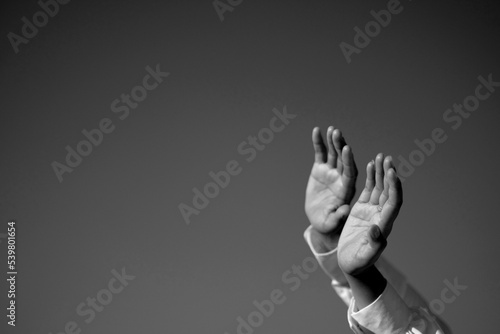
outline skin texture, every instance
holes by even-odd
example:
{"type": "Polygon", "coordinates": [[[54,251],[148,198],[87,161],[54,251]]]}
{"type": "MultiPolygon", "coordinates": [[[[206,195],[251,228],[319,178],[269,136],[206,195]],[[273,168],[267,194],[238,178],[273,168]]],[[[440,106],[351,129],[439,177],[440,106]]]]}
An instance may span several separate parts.
{"type": "MultiPolygon", "coordinates": [[[[313,128],[312,139],[314,151],[314,163],[306,190],[305,211],[313,228],[311,230],[311,240],[315,249],[322,253],[328,252],[338,247],[342,235],[342,247],[338,254],[342,253],[339,261],[356,300],[356,308],[360,309],[370,304],[384,291],[387,282],[373,264],[386,246],[386,239],[389,234],[402,202],[401,182],[393,178],[395,172],[391,157],[384,158],[380,153],[367,167],[367,179],[361,195],[351,211],[350,204],[354,196],[356,180],[358,173],[351,148],[347,144],[340,130],[330,126],[327,131],[325,144],[319,128],[313,128]],[[383,208],[382,212],[377,211],[379,206],[383,208]],[[390,194],[394,194],[389,204],[390,194]],[[355,236],[360,237],[362,241],[357,240],[355,236]],[[345,232],[342,230],[346,224],[345,232]]],[[[437,316],[438,322],[445,333],[451,333],[450,327],[437,316]]]]}
{"type": "Polygon", "coordinates": [[[364,189],[351,211],[350,204],[355,194],[355,186],[358,173],[352,150],[347,144],[340,130],[330,126],[326,132],[326,145],[319,128],[314,128],[312,136],[315,158],[306,190],[305,211],[312,226],[311,237],[313,243],[320,252],[328,252],[338,246],[338,255],[339,265],[345,274],[353,293],[358,308],[363,308],[375,300],[383,291],[387,282],[373,265],[386,247],[386,241],[402,203],[402,192],[401,183],[396,174],[391,157],[384,158],[383,154],[379,154],[376,159],[367,165],[367,177],[364,189]]]}
{"type": "Polygon", "coordinates": [[[368,163],[367,168],[367,176],[365,186],[358,200],[353,207],[342,231],[338,248],[339,265],[344,273],[350,275],[356,275],[374,264],[386,246],[386,239],[392,230],[392,226],[398,214],[403,201],[401,183],[395,172],[391,156],[384,158],[383,154],[378,154],[375,160],[368,163]]]}
{"type": "Polygon", "coordinates": [[[351,288],[358,308],[363,308],[374,302],[384,290],[387,282],[374,265],[387,245],[387,239],[403,202],[403,198],[401,182],[397,176],[390,156],[384,158],[383,154],[378,154],[374,162],[372,160],[367,166],[367,176],[364,188],[358,200],[353,207],[342,231],[338,246],[338,257],[339,265],[344,273],[351,288]]]}
{"type": "Polygon", "coordinates": [[[314,163],[311,172],[306,190],[305,209],[306,214],[313,228],[311,232],[312,240],[321,252],[327,252],[336,248],[344,224],[349,214],[350,204],[354,196],[356,179],[358,173],[351,148],[346,143],[340,131],[331,126],[327,129],[327,146],[324,142],[319,128],[313,128],[312,139],[315,155],[314,163]]]}

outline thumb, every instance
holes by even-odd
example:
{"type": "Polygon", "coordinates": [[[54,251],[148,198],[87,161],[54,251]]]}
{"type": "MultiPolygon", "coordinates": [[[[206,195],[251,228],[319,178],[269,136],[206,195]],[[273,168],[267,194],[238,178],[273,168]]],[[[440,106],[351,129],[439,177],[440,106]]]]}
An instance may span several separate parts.
{"type": "Polygon", "coordinates": [[[372,263],[375,263],[378,259],[386,247],[387,245],[387,241],[385,237],[383,236],[382,232],[378,226],[378,225],[373,224],[370,228],[368,232],[368,234],[370,241],[370,246],[372,249],[373,258],[372,263]]]}
{"type": "Polygon", "coordinates": [[[345,223],[349,215],[350,211],[350,206],[346,204],[343,204],[345,205],[340,206],[334,213],[335,218],[338,220],[338,224],[342,227],[345,223]]]}
{"type": "Polygon", "coordinates": [[[341,206],[334,212],[328,217],[325,228],[330,233],[340,233],[345,223],[346,222],[350,212],[350,206],[346,204],[341,206]]]}

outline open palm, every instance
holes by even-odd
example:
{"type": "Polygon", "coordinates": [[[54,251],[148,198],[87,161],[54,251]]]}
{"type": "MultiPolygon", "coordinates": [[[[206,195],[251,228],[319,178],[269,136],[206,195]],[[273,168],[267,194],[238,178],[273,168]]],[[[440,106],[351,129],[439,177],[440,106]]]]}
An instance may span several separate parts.
{"type": "Polygon", "coordinates": [[[306,190],[305,210],[311,224],[316,230],[322,233],[340,233],[340,232],[349,212],[349,204],[354,196],[357,171],[353,156],[352,151],[343,138],[340,130],[329,127],[327,131],[327,136],[328,150],[323,141],[319,128],[314,128],[312,137],[315,153],[315,161],[313,165],[306,190]]]}
{"type": "Polygon", "coordinates": [[[391,232],[393,223],[397,216],[402,204],[402,190],[401,183],[396,174],[391,157],[385,157],[380,153],[374,162],[370,162],[367,166],[367,177],[365,187],[358,200],[353,207],[342,231],[339,242],[338,251],[338,257],[339,265],[345,274],[354,275],[374,264],[386,246],[386,239],[391,232]]]}

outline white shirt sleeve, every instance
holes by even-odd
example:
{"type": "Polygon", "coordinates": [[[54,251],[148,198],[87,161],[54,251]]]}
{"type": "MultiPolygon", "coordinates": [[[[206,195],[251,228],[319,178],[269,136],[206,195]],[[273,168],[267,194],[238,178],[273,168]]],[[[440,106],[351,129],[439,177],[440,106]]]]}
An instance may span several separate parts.
{"type": "Polygon", "coordinates": [[[371,333],[420,334],[452,334],[445,324],[446,332],[440,326],[443,322],[428,311],[428,305],[424,298],[409,284],[403,274],[396,269],[381,256],[375,265],[387,281],[386,289],[374,302],[361,310],[357,310],[351,290],[343,273],[338,265],[336,249],[326,253],[318,253],[311,240],[310,227],[304,233],[304,237],[320,266],[329,277],[333,288],[348,307],[348,318],[349,324],[354,333],[359,334],[371,333]]]}

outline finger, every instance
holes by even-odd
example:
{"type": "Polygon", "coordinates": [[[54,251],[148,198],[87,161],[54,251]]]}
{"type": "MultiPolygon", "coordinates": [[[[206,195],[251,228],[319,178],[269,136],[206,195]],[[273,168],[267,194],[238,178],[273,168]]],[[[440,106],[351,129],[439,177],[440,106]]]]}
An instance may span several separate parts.
{"type": "Polygon", "coordinates": [[[397,176],[394,168],[390,168],[388,172],[389,194],[388,198],[386,202],[383,207],[381,214],[380,226],[383,233],[386,239],[390,233],[392,229],[393,222],[394,222],[399,212],[403,202],[403,195],[401,181],[397,176]]]}
{"type": "Polygon", "coordinates": [[[337,155],[337,162],[336,168],[338,169],[339,173],[342,173],[343,166],[342,161],[342,150],[345,145],[346,144],[341,132],[338,128],[333,131],[333,142],[337,155]]]}
{"type": "Polygon", "coordinates": [[[327,135],[328,151],[328,160],[327,162],[330,167],[335,168],[337,163],[337,153],[334,146],[333,141],[333,137],[334,127],[330,126],[327,131],[327,135]]]}
{"type": "Polygon", "coordinates": [[[315,153],[315,162],[318,163],[324,163],[326,160],[326,147],[324,143],[322,138],[320,129],[318,127],[314,127],[312,134],[312,137],[313,145],[315,153]]]}
{"type": "Polygon", "coordinates": [[[357,176],[357,170],[354,159],[353,155],[352,150],[348,145],[345,145],[342,151],[343,174],[343,175],[349,178],[356,178],[357,176]]]}
{"type": "Polygon", "coordinates": [[[383,153],[379,153],[376,158],[375,161],[375,185],[374,189],[371,194],[370,201],[371,204],[378,205],[379,203],[380,195],[382,194],[383,190],[384,174],[383,165],[384,157],[383,153]]]}
{"type": "Polygon", "coordinates": [[[349,215],[350,210],[350,206],[345,204],[336,209],[333,213],[328,216],[324,223],[319,229],[323,233],[338,233],[339,235],[349,215]]]}
{"type": "Polygon", "coordinates": [[[341,206],[334,212],[334,215],[338,221],[339,227],[340,229],[344,225],[349,215],[350,211],[350,206],[346,204],[341,206]]]}
{"type": "Polygon", "coordinates": [[[389,190],[389,195],[387,205],[394,208],[397,208],[398,212],[403,202],[403,194],[401,180],[398,178],[394,168],[390,168],[388,172],[389,190]]]}
{"type": "Polygon", "coordinates": [[[366,169],[367,175],[365,183],[365,186],[358,200],[358,202],[365,203],[369,201],[370,200],[371,194],[375,185],[375,176],[374,165],[374,161],[372,160],[367,164],[367,168],[366,169]]]}
{"type": "Polygon", "coordinates": [[[392,167],[393,167],[392,157],[390,156],[386,156],[383,163],[384,177],[384,184],[383,191],[380,197],[379,201],[379,205],[382,207],[388,198],[389,194],[389,189],[388,170],[392,167]]]}

